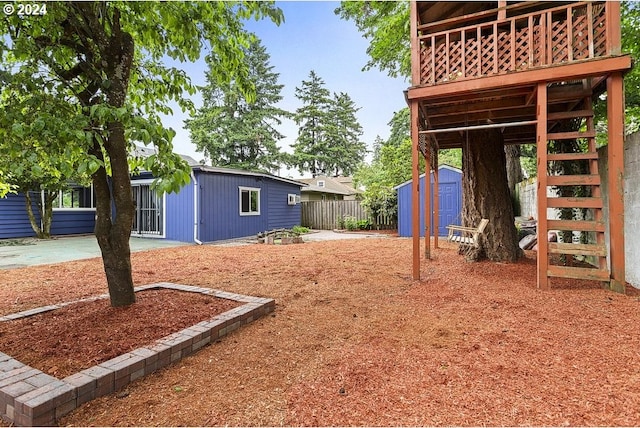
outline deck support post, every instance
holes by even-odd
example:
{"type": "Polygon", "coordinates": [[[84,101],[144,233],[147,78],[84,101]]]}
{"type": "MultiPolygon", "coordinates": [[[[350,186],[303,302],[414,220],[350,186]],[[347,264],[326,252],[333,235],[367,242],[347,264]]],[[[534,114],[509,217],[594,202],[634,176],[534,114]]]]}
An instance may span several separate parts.
{"type": "MultiPolygon", "coordinates": [[[[424,259],[431,259],[431,243],[430,239],[431,235],[431,215],[432,211],[431,202],[431,173],[430,175],[431,167],[431,160],[430,156],[425,156],[425,167],[424,201],[424,226],[425,230],[424,237],[425,238],[424,245],[425,250],[424,259]]],[[[427,148],[425,153],[429,153],[427,148]]]]}
{"type": "Polygon", "coordinates": [[[420,201],[419,178],[419,141],[418,122],[419,118],[418,111],[419,108],[418,101],[413,100],[410,104],[411,135],[412,143],[412,182],[411,186],[412,200],[412,253],[413,264],[412,277],[415,281],[420,279],[420,201]]]}
{"type": "Polygon", "coordinates": [[[609,287],[613,291],[625,293],[625,254],[624,231],[624,114],[624,93],[622,73],[617,72],[610,75],[607,79],[607,87],[608,161],[608,178],[609,238],[610,269],[611,275],[609,287]]]}
{"type": "Polygon", "coordinates": [[[537,287],[547,291],[550,287],[547,272],[549,263],[547,233],[547,162],[547,134],[548,130],[547,111],[547,82],[542,82],[537,84],[537,137],[536,141],[537,155],[537,206],[537,234],[538,238],[537,267],[537,287]]]}
{"type": "Polygon", "coordinates": [[[434,168],[433,205],[433,226],[434,244],[434,248],[439,248],[438,238],[439,232],[439,212],[440,208],[439,205],[439,171],[437,163],[434,168]]]}

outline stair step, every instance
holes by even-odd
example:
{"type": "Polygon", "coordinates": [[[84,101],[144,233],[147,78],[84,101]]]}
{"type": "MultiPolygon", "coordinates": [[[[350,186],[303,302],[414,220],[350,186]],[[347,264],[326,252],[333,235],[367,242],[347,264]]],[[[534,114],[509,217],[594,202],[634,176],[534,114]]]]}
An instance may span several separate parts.
{"type": "Polygon", "coordinates": [[[563,175],[547,176],[547,185],[553,186],[574,185],[596,186],[600,186],[600,176],[597,174],[592,174],[588,175],[563,175]]]}
{"type": "Polygon", "coordinates": [[[604,222],[591,221],[585,220],[547,220],[547,230],[561,230],[580,231],[601,232],[605,232],[605,227],[604,222]]]}
{"type": "Polygon", "coordinates": [[[603,203],[602,198],[596,197],[548,197],[547,200],[547,207],[552,208],[603,208],[603,203]]]}
{"type": "Polygon", "coordinates": [[[610,277],[610,273],[607,271],[594,268],[586,268],[563,266],[549,265],[547,271],[547,276],[552,277],[580,279],[603,281],[609,281],[610,277]]]}
{"type": "Polygon", "coordinates": [[[567,111],[552,113],[547,113],[547,117],[549,121],[556,120],[575,118],[586,117],[590,117],[594,116],[594,112],[591,110],[576,110],[574,111],[567,111]]]}
{"type": "Polygon", "coordinates": [[[584,244],[562,243],[549,242],[548,245],[548,252],[552,254],[562,254],[581,255],[588,256],[607,257],[607,252],[604,244],[584,244]]]}
{"type": "Polygon", "coordinates": [[[588,153],[571,153],[549,154],[547,156],[547,161],[560,161],[589,160],[598,159],[598,155],[597,152],[590,152],[588,153]]]}
{"type": "Polygon", "coordinates": [[[564,140],[582,138],[593,138],[597,135],[594,129],[589,131],[577,131],[569,132],[547,133],[547,140],[564,140]]]}

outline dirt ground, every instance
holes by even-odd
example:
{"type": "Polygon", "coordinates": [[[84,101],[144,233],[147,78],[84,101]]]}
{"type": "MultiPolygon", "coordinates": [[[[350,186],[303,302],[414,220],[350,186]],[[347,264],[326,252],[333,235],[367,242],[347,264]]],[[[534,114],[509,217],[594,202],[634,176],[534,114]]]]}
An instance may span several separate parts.
{"type": "MultiPolygon", "coordinates": [[[[597,283],[554,282],[552,291],[536,290],[535,252],[516,264],[468,263],[446,242],[422,266],[423,281],[411,281],[411,240],[398,238],[319,242],[282,246],[255,245],[236,247],[188,246],[132,254],[135,285],[166,281],[277,299],[276,311],[169,367],[133,383],[123,392],[89,402],[59,421],[62,426],[196,426],[229,425],[235,426],[474,425],[640,425],[640,330],[640,301],[636,292],[623,295],[603,290],[597,283]]],[[[0,314],[97,295],[107,290],[99,258],[53,265],[0,271],[0,314]]],[[[157,322],[151,311],[143,317],[129,317],[142,326],[157,322]]]]}

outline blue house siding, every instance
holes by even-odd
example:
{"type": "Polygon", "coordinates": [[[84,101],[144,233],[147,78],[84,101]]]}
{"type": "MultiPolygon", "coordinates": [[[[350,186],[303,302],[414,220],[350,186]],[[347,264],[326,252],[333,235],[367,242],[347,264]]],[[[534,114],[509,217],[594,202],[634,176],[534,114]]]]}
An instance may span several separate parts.
{"type": "MultiPolygon", "coordinates": [[[[8,194],[5,198],[0,198],[0,239],[28,237],[33,237],[35,234],[30,224],[25,206],[25,198],[23,194],[8,194]]],[[[39,216],[34,204],[34,212],[39,222],[39,216]]]]}
{"type": "MultiPolygon", "coordinates": [[[[25,198],[23,194],[10,194],[0,200],[0,239],[30,237],[35,237],[35,233],[31,227],[25,207],[25,198]]],[[[95,222],[95,210],[78,210],[70,209],[58,210],[54,209],[52,218],[51,231],[51,235],[64,235],[93,233],[95,222]]],[[[38,193],[32,192],[33,210],[37,220],[39,223],[40,219],[35,200],[41,196],[38,193]]]]}
{"type": "Polygon", "coordinates": [[[269,180],[267,189],[268,193],[267,209],[268,219],[267,230],[279,228],[291,228],[296,225],[300,225],[301,219],[301,204],[292,205],[288,205],[288,194],[294,194],[300,196],[300,186],[288,183],[269,180]]]}
{"type": "Polygon", "coordinates": [[[51,227],[51,235],[58,235],[89,234],[94,233],[96,211],[92,209],[80,209],[76,210],[72,209],[56,210],[54,208],[51,227]]]}
{"type": "MultiPolygon", "coordinates": [[[[462,175],[461,171],[451,167],[445,166],[440,166],[439,171],[439,236],[443,236],[447,234],[446,226],[450,224],[460,224],[461,219],[460,214],[462,207],[462,187],[461,185],[462,175]]],[[[408,237],[412,236],[412,206],[411,183],[410,181],[397,186],[398,198],[398,232],[399,236],[408,237]]],[[[424,236],[425,227],[424,204],[424,192],[420,192],[420,236],[424,236]]],[[[434,178],[432,172],[431,177],[431,205],[433,208],[433,185],[434,178]]],[[[424,190],[425,180],[424,175],[420,177],[420,188],[424,190]]],[[[433,230],[433,216],[431,216],[430,230],[433,230]]]]}
{"type": "Polygon", "coordinates": [[[229,239],[253,235],[267,229],[267,191],[265,191],[265,178],[261,177],[211,173],[198,174],[197,178],[200,185],[199,211],[200,217],[200,240],[206,242],[229,239]],[[260,215],[240,215],[240,200],[239,189],[241,187],[261,188],[260,197],[260,215]]]}
{"type": "Polygon", "coordinates": [[[176,193],[167,194],[165,198],[165,227],[166,225],[165,235],[166,239],[187,242],[194,242],[194,187],[192,181],[176,193]]]}

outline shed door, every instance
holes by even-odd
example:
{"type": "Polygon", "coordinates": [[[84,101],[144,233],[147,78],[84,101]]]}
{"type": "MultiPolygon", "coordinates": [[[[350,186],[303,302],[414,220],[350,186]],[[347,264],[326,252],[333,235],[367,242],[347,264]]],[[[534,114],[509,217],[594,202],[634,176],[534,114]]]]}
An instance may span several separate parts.
{"type": "Polygon", "coordinates": [[[460,183],[456,182],[452,182],[450,183],[439,183],[439,236],[446,236],[448,232],[447,231],[446,226],[452,224],[461,225],[461,220],[460,216],[461,208],[461,194],[460,183]]]}
{"type": "Polygon", "coordinates": [[[136,184],[132,186],[133,198],[135,206],[135,214],[132,229],[132,233],[142,235],[163,236],[163,218],[164,214],[163,203],[163,198],[157,195],[155,191],[151,189],[149,184],[136,184]]]}

